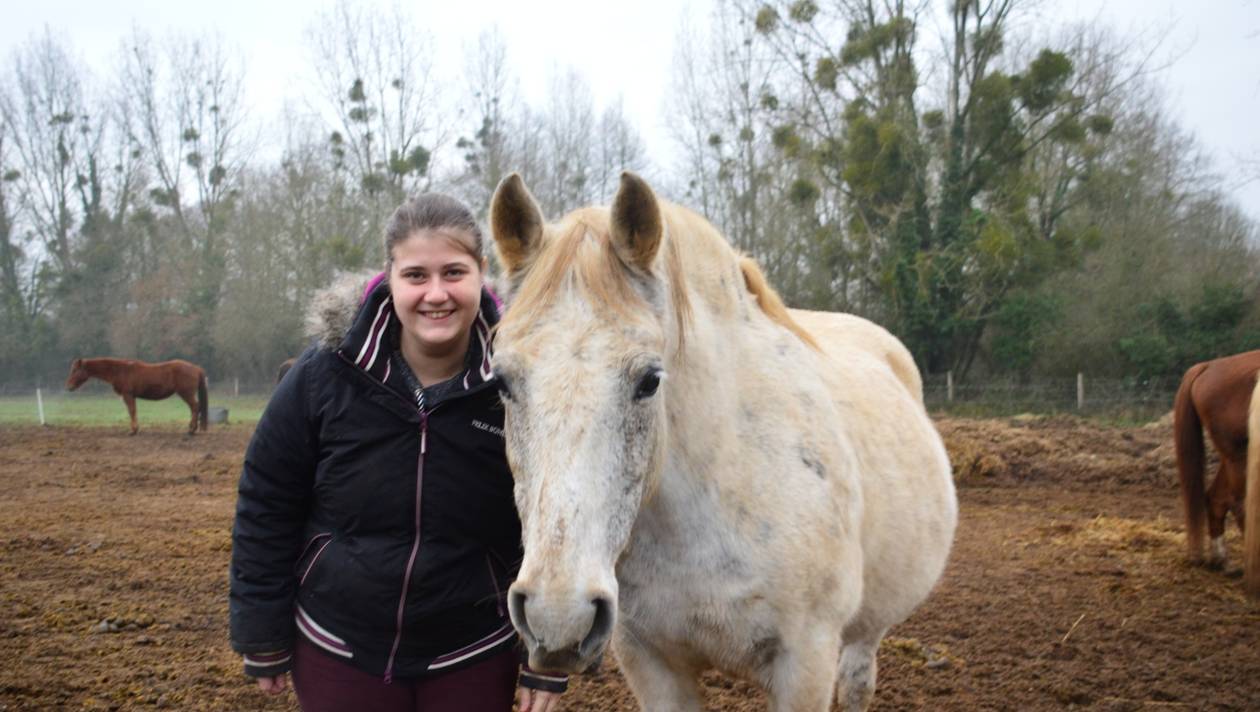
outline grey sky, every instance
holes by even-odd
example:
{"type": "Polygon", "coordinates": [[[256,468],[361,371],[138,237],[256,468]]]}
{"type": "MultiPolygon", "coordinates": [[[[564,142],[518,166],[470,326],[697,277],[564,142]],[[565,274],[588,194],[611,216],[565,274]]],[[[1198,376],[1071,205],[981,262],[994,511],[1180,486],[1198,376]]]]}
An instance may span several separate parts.
{"type": "MultiPolygon", "coordinates": [[[[481,31],[496,24],[506,41],[525,98],[536,105],[546,95],[548,76],[573,66],[588,80],[600,108],[621,96],[626,113],[643,134],[650,158],[664,169],[670,164],[670,144],[662,119],[679,21],[685,11],[702,20],[715,0],[643,0],[614,3],[585,0],[426,2],[402,3],[438,40],[437,72],[454,79],[464,67],[465,49],[481,31]]],[[[1039,10],[1046,21],[1081,19],[1107,23],[1124,33],[1168,31],[1163,50],[1177,60],[1159,75],[1176,118],[1194,133],[1214,159],[1228,191],[1255,220],[1260,218],[1260,0],[1047,0],[1039,10]]],[[[97,71],[108,72],[123,38],[135,24],[160,37],[170,31],[217,31],[247,58],[247,90],[254,120],[276,121],[285,99],[310,94],[304,85],[309,55],[303,37],[305,29],[332,0],[217,0],[207,3],[175,3],[159,0],[45,0],[10,4],[0,30],[0,56],[7,56],[46,25],[65,38],[97,71]]],[[[389,0],[369,0],[364,4],[385,7],[389,0]]]]}

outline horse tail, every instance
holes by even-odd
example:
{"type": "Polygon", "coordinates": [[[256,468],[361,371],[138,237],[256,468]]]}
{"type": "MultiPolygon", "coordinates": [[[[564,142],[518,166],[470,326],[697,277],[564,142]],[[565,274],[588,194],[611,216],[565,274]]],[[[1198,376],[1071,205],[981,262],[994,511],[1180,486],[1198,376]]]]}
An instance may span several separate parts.
{"type": "Polygon", "coordinates": [[[1260,376],[1253,390],[1248,409],[1248,421],[1247,425],[1248,439],[1245,490],[1244,518],[1244,586],[1247,594],[1254,598],[1260,598],[1260,376]]]}
{"type": "Polygon", "coordinates": [[[1174,443],[1185,515],[1188,551],[1191,561],[1201,561],[1203,553],[1203,535],[1206,519],[1206,500],[1204,478],[1204,463],[1205,453],[1201,421],[1194,404],[1191,391],[1195,381],[1209,365],[1202,362],[1190,368],[1184,375],[1174,401],[1174,443]]]}
{"type": "Polygon", "coordinates": [[[208,429],[208,382],[203,370],[198,375],[198,408],[199,426],[200,430],[205,431],[208,429]]]}
{"type": "Polygon", "coordinates": [[[815,339],[791,317],[786,306],[779,295],[769,284],[756,262],[751,257],[740,255],[739,264],[747,289],[756,299],[762,311],[774,321],[785,327],[814,349],[821,350],[815,339]]]}

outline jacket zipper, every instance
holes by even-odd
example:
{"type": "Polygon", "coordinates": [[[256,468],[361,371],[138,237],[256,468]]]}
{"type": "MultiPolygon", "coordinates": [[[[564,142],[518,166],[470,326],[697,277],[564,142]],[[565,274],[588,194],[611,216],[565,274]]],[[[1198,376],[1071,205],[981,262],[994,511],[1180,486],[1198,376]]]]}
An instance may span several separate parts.
{"type": "Polygon", "coordinates": [[[402,635],[405,606],[411,578],[420,545],[421,529],[421,499],[425,457],[427,450],[427,425],[428,413],[421,409],[420,448],[417,467],[413,545],[407,565],[396,616],[396,634],[391,649],[384,675],[384,684],[392,684],[392,672],[402,635]]]}
{"type": "MultiPolygon", "coordinates": [[[[421,522],[421,497],[425,457],[427,450],[427,423],[429,414],[443,404],[438,403],[427,411],[417,402],[410,405],[418,408],[421,419],[420,436],[421,440],[417,466],[413,547],[408,560],[396,616],[396,632],[384,674],[384,684],[392,684],[394,663],[401,640],[406,599],[413,570],[420,544],[421,522]]],[[[368,380],[401,400],[406,400],[395,392],[361,370],[354,363],[338,350],[336,354],[344,362],[350,365],[352,369],[364,375],[368,380]]]]}

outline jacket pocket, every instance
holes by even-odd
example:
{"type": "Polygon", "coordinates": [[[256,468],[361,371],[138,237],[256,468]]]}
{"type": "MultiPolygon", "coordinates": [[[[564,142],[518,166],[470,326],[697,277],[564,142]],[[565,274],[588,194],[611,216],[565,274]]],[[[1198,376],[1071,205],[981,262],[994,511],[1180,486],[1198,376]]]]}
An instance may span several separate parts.
{"type": "Polygon", "coordinates": [[[332,532],[323,532],[315,535],[307,542],[295,565],[295,574],[298,578],[298,585],[301,587],[328,545],[332,542],[332,532]]]}

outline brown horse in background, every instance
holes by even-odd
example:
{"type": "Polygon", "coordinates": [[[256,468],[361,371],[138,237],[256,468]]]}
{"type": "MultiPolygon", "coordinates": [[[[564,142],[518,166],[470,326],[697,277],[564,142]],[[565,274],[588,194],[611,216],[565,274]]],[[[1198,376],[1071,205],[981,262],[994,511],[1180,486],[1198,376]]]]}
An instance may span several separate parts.
{"type": "Polygon", "coordinates": [[[280,383],[285,375],[296,362],[296,357],[290,358],[283,361],[278,370],[276,378],[276,384],[280,383]]]}
{"type": "Polygon", "coordinates": [[[1211,542],[1207,563],[1216,568],[1225,563],[1224,531],[1226,514],[1232,512],[1244,535],[1244,579],[1248,595],[1260,598],[1260,453],[1255,452],[1260,446],[1260,398],[1255,395],[1260,389],[1257,379],[1260,368],[1260,349],[1197,364],[1185,372],[1174,402],[1174,440],[1186,520],[1188,549],[1191,561],[1203,561],[1203,529],[1205,518],[1211,542]],[[1205,449],[1203,433],[1205,429],[1220,457],[1219,469],[1210,487],[1204,488],[1205,449]]]}
{"type": "Polygon", "coordinates": [[[177,393],[188,405],[192,414],[188,434],[196,433],[199,423],[201,430],[207,430],[208,414],[207,380],[203,368],[186,361],[174,360],[152,364],[136,360],[108,358],[74,359],[65,387],[72,392],[93,376],[110,383],[116,393],[122,397],[128,410],[132,436],[139,432],[134,399],[162,400],[177,393]]]}

